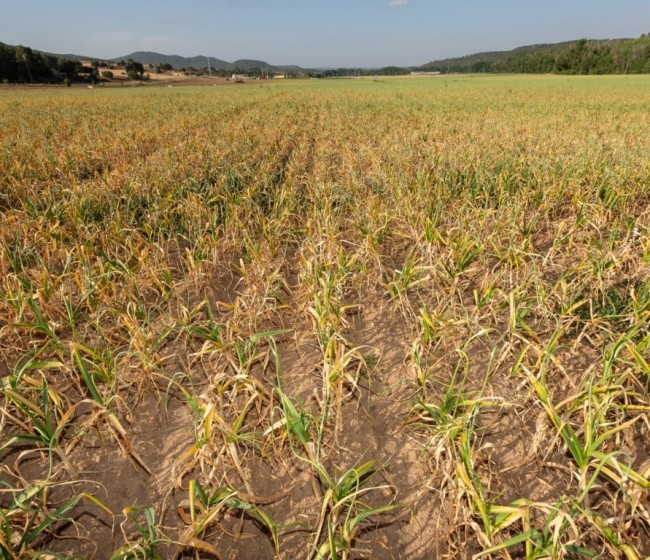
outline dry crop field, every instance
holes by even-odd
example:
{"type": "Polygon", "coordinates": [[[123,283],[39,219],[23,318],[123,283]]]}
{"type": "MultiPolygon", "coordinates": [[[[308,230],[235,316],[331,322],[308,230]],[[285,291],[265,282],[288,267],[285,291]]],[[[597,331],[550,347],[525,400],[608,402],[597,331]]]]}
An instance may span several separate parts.
{"type": "Polygon", "coordinates": [[[0,91],[0,548],[2,558],[207,559],[643,558],[650,555],[650,275],[650,77],[448,77],[430,79],[304,81],[226,88],[0,91]]]}

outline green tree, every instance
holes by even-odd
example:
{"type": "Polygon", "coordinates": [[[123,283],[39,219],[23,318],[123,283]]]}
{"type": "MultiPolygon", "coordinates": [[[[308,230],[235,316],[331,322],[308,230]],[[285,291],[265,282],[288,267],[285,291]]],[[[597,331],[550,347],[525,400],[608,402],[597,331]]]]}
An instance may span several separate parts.
{"type": "Polygon", "coordinates": [[[81,62],[65,59],[59,59],[57,62],[57,69],[68,77],[72,77],[77,75],[82,68],[81,62]]]}
{"type": "Polygon", "coordinates": [[[13,48],[7,45],[0,43],[0,78],[9,82],[15,82],[18,78],[18,71],[16,61],[15,53],[13,48]]]}
{"type": "Polygon", "coordinates": [[[143,64],[133,60],[134,59],[130,59],[125,63],[125,68],[127,75],[130,79],[135,79],[139,80],[143,79],[144,69],[143,64]]]}

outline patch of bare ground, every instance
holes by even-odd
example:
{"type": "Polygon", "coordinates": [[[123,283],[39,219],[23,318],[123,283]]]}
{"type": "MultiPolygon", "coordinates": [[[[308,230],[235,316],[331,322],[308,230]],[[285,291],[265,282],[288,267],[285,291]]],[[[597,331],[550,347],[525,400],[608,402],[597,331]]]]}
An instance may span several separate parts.
{"type": "Polygon", "coordinates": [[[83,491],[92,493],[113,515],[87,500],[73,510],[70,523],[58,531],[49,548],[55,552],[72,556],[102,560],[110,558],[125,541],[137,540],[140,536],[133,525],[125,521],[124,512],[130,508],[152,506],[157,519],[173,533],[180,525],[174,504],[178,499],[177,470],[181,457],[192,445],[193,424],[189,409],[175,399],[165,405],[162,394],[158,396],[147,396],[130,411],[131,422],[126,423],[129,443],[143,464],[138,463],[128,452],[116,452],[115,435],[106,433],[101,437],[82,438],[70,458],[79,474],[79,480],[72,483],[69,489],[61,491],[61,500],[68,493],[83,491]]]}
{"type": "Polygon", "coordinates": [[[387,486],[382,495],[383,500],[398,504],[402,507],[386,519],[377,517],[376,526],[367,528],[360,539],[360,547],[368,550],[368,556],[375,558],[424,558],[434,553],[438,543],[430,536],[439,529],[440,516],[435,514],[441,507],[439,495],[425,484],[427,467],[423,457],[421,445],[403,428],[412,402],[412,387],[408,382],[407,356],[409,349],[410,327],[403,315],[394,313],[384,301],[377,300],[362,307],[362,312],[351,321],[350,336],[356,345],[363,346],[367,355],[377,359],[376,364],[370,371],[366,387],[361,389],[357,402],[350,402],[343,408],[344,420],[340,437],[337,464],[343,469],[371,460],[382,467],[381,475],[375,483],[387,486]]]}

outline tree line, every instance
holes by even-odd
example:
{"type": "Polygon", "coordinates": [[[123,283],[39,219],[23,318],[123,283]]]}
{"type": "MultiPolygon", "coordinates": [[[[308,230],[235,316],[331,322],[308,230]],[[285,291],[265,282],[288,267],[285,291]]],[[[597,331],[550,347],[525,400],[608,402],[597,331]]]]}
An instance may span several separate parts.
{"type": "Polygon", "coordinates": [[[7,45],[0,42],[0,81],[7,83],[61,83],[67,80],[95,82],[99,80],[99,61],[94,61],[91,66],[85,66],[79,61],[60,58],[35,51],[28,47],[7,45]]]}
{"type": "Polygon", "coordinates": [[[551,45],[527,51],[504,53],[488,53],[484,56],[478,55],[470,57],[434,62],[424,65],[423,69],[445,73],[546,73],[584,75],[593,74],[631,74],[650,73],[650,35],[642,35],[639,39],[605,40],[591,40],[583,39],[565,44],[551,45]]]}

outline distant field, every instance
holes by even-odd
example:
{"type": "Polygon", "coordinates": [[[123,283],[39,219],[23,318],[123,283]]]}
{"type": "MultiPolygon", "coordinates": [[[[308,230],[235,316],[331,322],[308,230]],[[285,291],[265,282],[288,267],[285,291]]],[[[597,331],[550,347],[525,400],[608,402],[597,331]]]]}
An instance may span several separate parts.
{"type": "Polygon", "coordinates": [[[0,549],[2,558],[220,559],[644,558],[650,555],[650,110],[650,77],[444,77],[428,78],[266,82],[231,88],[0,89],[0,549]]]}

